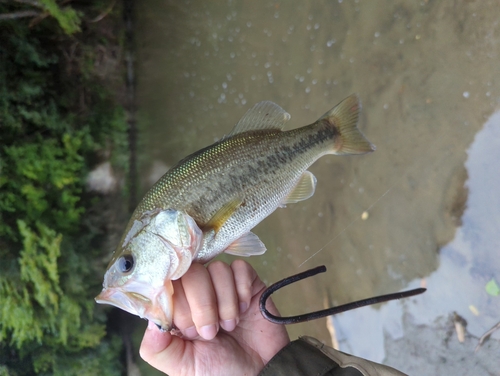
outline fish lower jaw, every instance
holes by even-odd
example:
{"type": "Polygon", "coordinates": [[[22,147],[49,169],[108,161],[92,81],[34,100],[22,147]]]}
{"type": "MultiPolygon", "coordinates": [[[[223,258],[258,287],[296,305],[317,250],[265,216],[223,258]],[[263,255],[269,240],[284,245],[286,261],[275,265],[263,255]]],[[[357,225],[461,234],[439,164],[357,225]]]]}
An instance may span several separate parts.
{"type": "Polygon", "coordinates": [[[163,286],[156,291],[150,291],[149,296],[132,291],[124,291],[119,288],[112,288],[104,289],[95,299],[98,304],[108,304],[121,309],[129,313],[151,321],[163,331],[168,331],[172,329],[172,315],[173,311],[172,300],[172,295],[173,291],[163,286]]]}

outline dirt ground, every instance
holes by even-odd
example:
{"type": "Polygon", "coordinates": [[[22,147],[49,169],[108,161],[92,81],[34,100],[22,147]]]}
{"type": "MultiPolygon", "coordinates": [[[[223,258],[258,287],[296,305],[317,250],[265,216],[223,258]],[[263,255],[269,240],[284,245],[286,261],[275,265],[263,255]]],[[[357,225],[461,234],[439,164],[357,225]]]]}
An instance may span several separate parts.
{"type": "MultiPolygon", "coordinates": [[[[494,120],[473,161],[473,140],[500,106],[500,1],[336,1],[292,2],[238,1],[222,3],[147,0],[138,5],[137,24],[139,118],[143,191],[176,161],[224,136],[253,103],[271,99],[292,114],[291,128],[311,123],[349,94],[357,92],[364,103],[360,128],[377,147],[376,153],[363,156],[322,158],[310,169],[319,181],[314,198],[280,209],[254,229],[268,248],[267,254],[249,260],[268,283],[324,263],[329,272],[283,291],[274,299],[284,315],[298,314],[303,306],[311,310],[322,308],[325,300],[337,304],[426,284],[426,295],[403,302],[343,314],[334,320],[337,331],[345,334],[340,343],[342,350],[389,364],[411,374],[494,374],[500,369],[498,333],[475,355],[473,349],[479,336],[500,320],[500,297],[486,294],[484,287],[491,278],[500,283],[497,237],[489,237],[500,224],[498,196],[494,154],[480,153],[484,149],[498,150],[500,122],[494,120]],[[466,341],[459,344],[448,317],[455,311],[468,322],[466,341]],[[366,210],[368,219],[360,219],[366,210]]],[[[308,334],[330,343],[324,320],[288,327],[291,337],[308,334]]]]}

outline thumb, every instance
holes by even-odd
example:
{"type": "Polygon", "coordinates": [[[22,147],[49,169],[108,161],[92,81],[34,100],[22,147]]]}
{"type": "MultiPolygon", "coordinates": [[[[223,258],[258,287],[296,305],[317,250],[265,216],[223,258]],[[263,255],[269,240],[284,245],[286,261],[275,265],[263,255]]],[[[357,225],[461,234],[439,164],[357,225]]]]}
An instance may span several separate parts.
{"type": "Polygon", "coordinates": [[[175,364],[179,365],[179,359],[183,358],[184,349],[185,343],[178,337],[173,336],[168,332],[161,332],[152,321],[149,321],[139,351],[141,358],[155,368],[163,372],[167,373],[172,370],[175,364]]]}

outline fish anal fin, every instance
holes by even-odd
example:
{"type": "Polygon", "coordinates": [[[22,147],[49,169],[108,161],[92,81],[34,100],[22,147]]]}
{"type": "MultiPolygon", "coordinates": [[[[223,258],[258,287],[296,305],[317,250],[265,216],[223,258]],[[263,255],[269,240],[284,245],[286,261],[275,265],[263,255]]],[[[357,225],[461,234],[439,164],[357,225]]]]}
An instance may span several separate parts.
{"type": "Polygon", "coordinates": [[[248,110],[235,126],[228,136],[231,136],[240,133],[252,130],[267,129],[274,129],[281,130],[286,122],[292,117],[278,105],[269,101],[264,101],[258,103],[248,110]]]}
{"type": "Polygon", "coordinates": [[[248,232],[236,240],[228,246],[224,252],[231,255],[248,257],[250,256],[263,255],[266,251],[266,247],[258,237],[258,236],[252,233],[253,232],[248,232]]]}
{"type": "Polygon", "coordinates": [[[239,207],[243,203],[243,199],[239,198],[235,198],[224,205],[218,210],[206,224],[202,226],[204,231],[211,230],[215,231],[216,234],[224,224],[239,207]]]}
{"type": "Polygon", "coordinates": [[[375,150],[375,146],[369,142],[357,127],[359,115],[361,108],[361,104],[358,95],[354,94],[345,99],[332,109],[323,115],[318,121],[329,125],[335,128],[339,135],[336,139],[331,153],[339,155],[348,154],[363,154],[371,152],[375,150]]]}
{"type": "Polygon", "coordinates": [[[315,191],[317,181],[315,176],[311,172],[305,171],[301,176],[295,187],[293,189],[282,201],[279,205],[283,206],[287,204],[296,203],[307,199],[313,196],[315,191]]]}

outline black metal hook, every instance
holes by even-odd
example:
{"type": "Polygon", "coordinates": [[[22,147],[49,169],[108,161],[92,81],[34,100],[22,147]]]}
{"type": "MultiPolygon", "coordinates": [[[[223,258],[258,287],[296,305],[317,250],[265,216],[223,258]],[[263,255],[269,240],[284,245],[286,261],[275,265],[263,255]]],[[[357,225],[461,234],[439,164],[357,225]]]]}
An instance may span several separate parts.
{"type": "Polygon", "coordinates": [[[273,323],[285,325],[298,323],[313,320],[358,308],[383,302],[393,300],[404,298],[420,294],[426,291],[426,288],[421,288],[369,298],[342,305],[337,307],[333,307],[309,313],[287,317],[279,317],[272,314],[266,309],[266,303],[268,298],[275,292],[285,286],[326,271],[326,267],[322,265],[283,279],[269,286],[262,294],[260,298],[260,311],[265,318],[273,323]]]}

